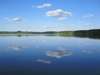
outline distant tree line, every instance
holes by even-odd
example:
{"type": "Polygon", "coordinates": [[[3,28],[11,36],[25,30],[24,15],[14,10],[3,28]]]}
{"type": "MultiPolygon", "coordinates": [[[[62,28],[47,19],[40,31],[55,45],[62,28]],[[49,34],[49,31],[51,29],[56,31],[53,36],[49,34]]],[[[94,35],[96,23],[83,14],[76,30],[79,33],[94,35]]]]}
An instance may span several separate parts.
{"type": "Polygon", "coordinates": [[[6,35],[13,35],[11,34],[16,35],[28,35],[32,34],[30,35],[36,34],[49,35],[63,36],[70,36],[83,37],[96,38],[100,38],[100,29],[94,29],[90,30],[84,30],[70,31],[50,31],[42,32],[38,32],[24,31],[13,31],[15,32],[11,31],[0,31],[0,36],[1,34],[6,35]]]}
{"type": "Polygon", "coordinates": [[[100,29],[94,29],[90,30],[84,30],[74,31],[74,36],[83,37],[98,38],[100,38],[100,29]]]}

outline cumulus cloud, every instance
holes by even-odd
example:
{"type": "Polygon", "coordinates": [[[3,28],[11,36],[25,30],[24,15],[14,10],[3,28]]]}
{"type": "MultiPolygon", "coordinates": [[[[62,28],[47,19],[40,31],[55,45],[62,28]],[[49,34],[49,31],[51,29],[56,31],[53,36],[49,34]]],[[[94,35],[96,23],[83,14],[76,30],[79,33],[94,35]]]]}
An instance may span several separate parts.
{"type": "Polygon", "coordinates": [[[49,3],[45,3],[40,5],[35,6],[33,5],[32,7],[40,8],[44,8],[51,7],[53,5],[49,3]]]}
{"type": "Polygon", "coordinates": [[[6,17],[5,19],[10,22],[21,22],[22,20],[22,18],[20,17],[6,17]]]}
{"type": "Polygon", "coordinates": [[[94,17],[94,14],[87,14],[82,17],[84,18],[89,18],[94,17]]]}
{"type": "Polygon", "coordinates": [[[55,9],[57,10],[51,10],[47,12],[46,13],[47,16],[56,17],[60,20],[66,19],[66,17],[72,16],[72,13],[71,12],[60,9],[55,9]]]}

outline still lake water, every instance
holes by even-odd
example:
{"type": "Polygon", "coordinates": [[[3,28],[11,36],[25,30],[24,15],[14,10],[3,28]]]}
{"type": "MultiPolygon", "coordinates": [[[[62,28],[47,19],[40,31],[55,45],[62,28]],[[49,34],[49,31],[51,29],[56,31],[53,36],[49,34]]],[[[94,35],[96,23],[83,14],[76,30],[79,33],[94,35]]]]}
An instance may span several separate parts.
{"type": "Polygon", "coordinates": [[[100,75],[100,40],[98,39],[80,38],[76,37],[72,37],[54,36],[44,36],[40,35],[42,36],[24,36],[20,37],[14,36],[0,36],[0,75],[100,75]]]}

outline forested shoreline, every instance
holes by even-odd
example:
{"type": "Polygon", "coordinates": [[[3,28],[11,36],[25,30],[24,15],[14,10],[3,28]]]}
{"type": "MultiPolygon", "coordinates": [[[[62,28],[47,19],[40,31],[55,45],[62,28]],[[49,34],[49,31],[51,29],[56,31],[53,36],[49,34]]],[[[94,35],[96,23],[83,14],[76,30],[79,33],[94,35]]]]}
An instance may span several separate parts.
{"type": "Polygon", "coordinates": [[[0,31],[0,35],[20,35],[18,36],[29,35],[37,34],[41,35],[39,34],[46,35],[50,35],[63,36],[70,36],[83,37],[87,37],[100,38],[100,29],[92,29],[90,30],[84,30],[70,31],[50,31],[42,32],[38,32],[24,31],[0,31]]]}

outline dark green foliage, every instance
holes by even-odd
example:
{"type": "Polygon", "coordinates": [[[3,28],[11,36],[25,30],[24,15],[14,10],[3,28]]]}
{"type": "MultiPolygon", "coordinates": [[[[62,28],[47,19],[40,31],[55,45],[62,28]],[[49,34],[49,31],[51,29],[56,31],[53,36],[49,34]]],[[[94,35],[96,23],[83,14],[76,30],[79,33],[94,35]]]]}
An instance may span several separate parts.
{"type": "Polygon", "coordinates": [[[83,37],[98,38],[100,38],[100,29],[95,29],[91,30],[86,30],[74,31],[74,36],[83,37]]]}
{"type": "Polygon", "coordinates": [[[91,30],[85,30],[71,31],[60,31],[56,32],[58,31],[54,31],[40,32],[35,32],[21,31],[12,32],[4,31],[0,32],[0,35],[15,35],[19,36],[28,35],[39,34],[40,36],[40,34],[45,35],[49,36],[47,35],[54,36],[70,36],[83,37],[96,38],[100,38],[100,29],[93,29],[91,30]]]}

